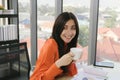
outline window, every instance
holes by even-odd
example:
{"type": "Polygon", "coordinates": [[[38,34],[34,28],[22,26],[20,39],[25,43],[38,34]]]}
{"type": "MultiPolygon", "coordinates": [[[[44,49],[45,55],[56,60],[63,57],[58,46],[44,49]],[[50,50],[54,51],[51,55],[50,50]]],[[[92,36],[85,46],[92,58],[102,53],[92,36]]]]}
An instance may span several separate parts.
{"type": "Polygon", "coordinates": [[[79,32],[80,30],[79,37],[79,41],[78,39],[79,46],[81,46],[83,50],[83,54],[81,59],[79,60],[81,61],[85,61],[85,63],[88,59],[88,45],[89,31],[89,21],[90,17],[89,19],[90,11],[90,0],[74,0],[76,1],[72,0],[63,0],[63,12],[68,11],[69,12],[73,12],[77,18],[79,25],[79,32]]]}
{"type": "Polygon", "coordinates": [[[38,45],[37,43],[38,52],[38,56],[39,55],[41,48],[43,45],[46,39],[47,39],[51,36],[52,28],[54,23],[55,17],[55,0],[50,0],[52,1],[46,0],[37,0],[38,5],[37,6],[37,39],[38,43],[37,41],[38,45]]]}
{"type": "Polygon", "coordinates": [[[27,46],[29,54],[30,57],[31,55],[31,48],[30,44],[31,46],[30,37],[30,1],[28,0],[18,0],[19,10],[18,8],[19,12],[19,30],[20,42],[27,42],[27,46]]]}
{"type": "Polygon", "coordinates": [[[120,1],[118,0],[112,1],[114,0],[99,0],[98,21],[97,27],[97,31],[96,34],[97,32],[96,47],[96,57],[95,61],[96,59],[95,65],[103,66],[112,67],[113,67],[113,64],[112,63],[119,65],[120,65],[120,33],[119,35],[120,29],[120,7],[119,9],[120,5],[120,1]]]}

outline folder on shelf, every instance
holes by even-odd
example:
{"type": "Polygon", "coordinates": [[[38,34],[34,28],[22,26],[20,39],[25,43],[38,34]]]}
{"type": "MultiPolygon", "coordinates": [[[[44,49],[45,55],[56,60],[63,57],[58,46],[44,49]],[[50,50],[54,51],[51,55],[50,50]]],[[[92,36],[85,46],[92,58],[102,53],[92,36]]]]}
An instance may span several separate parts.
{"type": "Polygon", "coordinates": [[[18,32],[17,34],[17,26],[14,24],[10,24],[12,25],[6,25],[0,26],[0,41],[4,41],[13,40],[17,39],[18,34],[17,36],[18,32]]]}
{"type": "Polygon", "coordinates": [[[5,40],[3,38],[3,28],[4,27],[0,26],[0,41],[1,41],[5,40]]]}

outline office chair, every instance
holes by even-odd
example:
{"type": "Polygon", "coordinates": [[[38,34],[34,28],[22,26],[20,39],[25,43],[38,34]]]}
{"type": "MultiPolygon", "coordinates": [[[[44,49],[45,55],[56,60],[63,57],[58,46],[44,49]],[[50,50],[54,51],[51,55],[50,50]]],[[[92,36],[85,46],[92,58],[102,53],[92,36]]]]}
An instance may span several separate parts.
{"type": "Polygon", "coordinates": [[[24,43],[17,43],[13,44],[1,45],[0,48],[0,79],[11,80],[23,80],[23,79],[19,79],[19,78],[24,77],[24,78],[24,80],[28,80],[29,78],[30,69],[31,69],[30,63],[29,56],[27,48],[27,46],[26,42],[22,42],[24,43]]]}

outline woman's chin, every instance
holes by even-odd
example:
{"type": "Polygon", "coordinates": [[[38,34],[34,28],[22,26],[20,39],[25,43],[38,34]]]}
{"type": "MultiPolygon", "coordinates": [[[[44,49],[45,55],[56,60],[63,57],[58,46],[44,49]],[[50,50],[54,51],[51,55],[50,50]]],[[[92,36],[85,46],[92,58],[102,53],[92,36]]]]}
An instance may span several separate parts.
{"type": "Polygon", "coordinates": [[[64,42],[66,43],[70,43],[71,40],[65,40],[64,42]]]}

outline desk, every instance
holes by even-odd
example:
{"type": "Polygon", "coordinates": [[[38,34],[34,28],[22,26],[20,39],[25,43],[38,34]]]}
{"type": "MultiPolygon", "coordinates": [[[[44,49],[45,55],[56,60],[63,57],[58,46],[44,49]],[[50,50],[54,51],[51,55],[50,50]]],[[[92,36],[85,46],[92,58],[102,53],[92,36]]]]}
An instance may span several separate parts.
{"type": "MultiPolygon", "coordinates": [[[[116,67],[115,68],[104,68],[102,67],[102,68],[104,71],[107,71],[109,73],[106,75],[108,77],[107,80],[120,80],[120,66],[118,66],[117,68],[116,67]]],[[[70,77],[70,76],[63,76],[54,80],[82,80],[82,79],[79,79],[77,78],[79,76],[79,78],[81,78],[84,77],[83,74],[82,74],[83,72],[81,72],[82,68],[79,68],[80,66],[79,67],[77,66],[78,69],[78,74],[73,77],[70,77]],[[74,78],[77,78],[77,79],[74,78]],[[77,76],[77,75],[79,75],[77,76]]],[[[104,79],[92,79],[92,80],[104,80],[104,79]]],[[[116,65],[116,64],[115,64],[116,65]]],[[[91,79],[90,79],[91,80],[91,79]]]]}
{"type": "Polygon", "coordinates": [[[104,70],[108,71],[107,77],[108,75],[108,80],[120,80],[120,64],[119,66],[120,62],[119,64],[117,63],[113,64],[116,66],[113,68],[104,68],[104,70]]]}
{"type": "Polygon", "coordinates": [[[108,76],[108,80],[120,80],[120,71],[116,70],[113,70],[109,72],[107,76],[108,76]]]}
{"type": "Polygon", "coordinates": [[[60,77],[54,80],[71,80],[73,78],[70,76],[63,76],[61,77],[60,77]]]}

